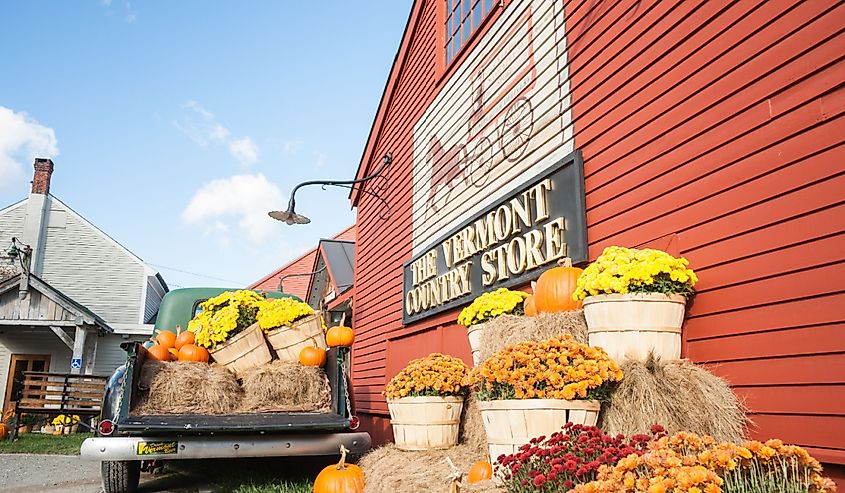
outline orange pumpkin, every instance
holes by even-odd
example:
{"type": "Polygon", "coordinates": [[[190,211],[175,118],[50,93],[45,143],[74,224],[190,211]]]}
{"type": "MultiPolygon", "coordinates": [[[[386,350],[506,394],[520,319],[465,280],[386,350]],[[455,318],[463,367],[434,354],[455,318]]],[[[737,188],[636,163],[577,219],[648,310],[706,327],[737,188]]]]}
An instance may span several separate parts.
{"type": "Polygon", "coordinates": [[[155,339],[158,344],[167,348],[171,348],[175,347],[176,339],[176,334],[172,332],[165,330],[159,330],[157,335],[155,339]]]}
{"type": "Polygon", "coordinates": [[[155,345],[147,349],[147,353],[149,358],[156,361],[169,361],[171,358],[171,353],[169,352],[169,348],[159,345],[155,345]]]}
{"type": "Polygon", "coordinates": [[[345,446],[341,445],[341,458],[338,464],[325,467],[318,475],[314,482],[313,493],[363,493],[365,480],[363,471],[357,466],[353,464],[346,464],[345,461],[348,451],[345,446]]]}
{"type": "Polygon", "coordinates": [[[186,344],[181,347],[178,352],[178,361],[207,362],[209,361],[209,354],[206,349],[193,344],[186,344]]]}
{"type": "Polygon", "coordinates": [[[325,350],[316,347],[308,346],[302,349],[299,354],[299,361],[304,366],[311,366],[322,367],[326,361],[326,354],[325,350]]]}
{"type": "Polygon", "coordinates": [[[186,330],[179,333],[175,340],[174,347],[178,352],[182,347],[186,345],[194,344],[195,340],[195,333],[186,330]]]}
{"type": "Polygon", "coordinates": [[[534,295],[530,295],[524,300],[523,304],[524,314],[529,317],[536,316],[538,313],[535,302],[535,298],[534,295]]]}
{"type": "Polygon", "coordinates": [[[348,347],[353,345],[355,335],[352,328],[341,325],[329,329],[326,334],[326,340],[329,347],[348,347]]]}
{"type": "Polygon", "coordinates": [[[0,441],[2,441],[6,439],[7,438],[9,429],[7,424],[0,422],[0,441]]]}
{"type": "Polygon", "coordinates": [[[582,307],[582,301],[573,301],[572,296],[576,288],[578,279],[583,269],[572,267],[570,258],[566,258],[560,262],[561,266],[550,269],[543,273],[537,281],[534,293],[535,305],[538,312],[557,312],[578,309],[582,307]]]}
{"type": "Polygon", "coordinates": [[[492,479],[493,475],[493,471],[491,463],[484,461],[479,461],[472,465],[471,469],[469,471],[467,478],[468,483],[472,484],[492,479]]]}

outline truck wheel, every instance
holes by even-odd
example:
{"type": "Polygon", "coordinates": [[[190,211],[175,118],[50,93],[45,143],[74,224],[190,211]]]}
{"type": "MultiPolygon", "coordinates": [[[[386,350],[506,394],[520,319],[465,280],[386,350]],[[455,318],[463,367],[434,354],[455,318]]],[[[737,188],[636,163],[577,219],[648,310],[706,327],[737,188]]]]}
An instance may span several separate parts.
{"type": "Polygon", "coordinates": [[[103,461],[101,465],[101,473],[103,484],[104,493],[136,493],[139,484],[141,463],[140,461],[103,461]]]}

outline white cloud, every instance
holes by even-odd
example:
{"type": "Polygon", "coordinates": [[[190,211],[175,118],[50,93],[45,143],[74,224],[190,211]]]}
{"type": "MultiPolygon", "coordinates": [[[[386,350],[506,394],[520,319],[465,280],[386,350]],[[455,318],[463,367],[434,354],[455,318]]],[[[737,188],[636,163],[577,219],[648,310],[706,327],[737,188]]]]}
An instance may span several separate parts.
{"type": "Polygon", "coordinates": [[[26,181],[27,175],[24,170],[24,162],[32,163],[35,157],[52,158],[59,154],[55,133],[53,129],[42,125],[32,119],[24,112],[16,112],[0,105],[0,193],[17,191],[26,181]]]}
{"type": "Polygon", "coordinates": [[[204,225],[204,233],[217,236],[224,245],[231,240],[229,235],[232,224],[237,226],[239,234],[257,245],[267,241],[279,226],[278,222],[269,217],[267,213],[284,205],[283,195],[275,184],[269,182],[262,173],[233,176],[214,180],[203,185],[194,195],[186,208],[182,212],[182,220],[189,225],[204,225]]]}
{"type": "Polygon", "coordinates": [[[188,100],[183,106],[184,112],[179,119],[172,121],[173,126],[183,133],[198,145],[205,147],[214,144],[221,144],[226,146],[231,156],[236,159],[243,169],[259,161],[260,148],[251,137],[233,138],[228,128],[216,120],[216,116],[209,110],[194,100],[188,100]]]}
{"type": "Polygon", "coordinates": [[[314,151],[313,154],[314,160],[314,164],[316,168],[322,168],[326,164],[327,160],[327,153],[320,151],[314,151]]]}
{"type": "Polygon", "coordinates": [[[105,6],[107,7],[111,5],[112,1],[113,0],[100,0],[101,5],[105,6]]]}
{"type": "Polygon", "coordinates": [[[242,167],[246,167],[257,162],[258,160],[258,146],[254,143],[250,137],[245,137],[240,139],[234,139],[229,142],[228,148],[231,155],[238,160],[242,167]]]}
{"type": "Polygon", "coordinates": [[[288,140],[283,143],[283,151],[287,154],[293,155],[297,154],[302,147],[303,144],[301,140],[288,140]]]}

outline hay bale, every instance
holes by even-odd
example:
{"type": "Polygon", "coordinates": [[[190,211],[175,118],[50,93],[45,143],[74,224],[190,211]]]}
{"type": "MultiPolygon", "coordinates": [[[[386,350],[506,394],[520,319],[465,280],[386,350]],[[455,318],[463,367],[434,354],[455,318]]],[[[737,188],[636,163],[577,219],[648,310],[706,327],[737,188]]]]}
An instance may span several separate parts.
{"type": "Polygon", "coordinates": [[[625,360],[619,364],[626,376],[612,394],[610,403],[604,406],[599,426],[608,433],[630,435],[647,432],[652,424],[661,423],[670,434],[683,431],[709,435],[720,441],[742,441],[748,421],[744,407],[725,381],[687,360],[664,361],[651,354],[645,361],[625,360]]]}
{"type": "Polygon", "coordinates": [[[476,398],[472,394],[466,397],[461,419],[460,443],[475,451],[477,456],[483,457],[488,454],[488,448],[486,433],[478,406],[476,398]]]}
{"type": "Polygon", "coordinates": [[[247,412],[328,412],[331,402],[331,394],[328,380],[322,368],[304,366],[298,363],[274,361],[266,365],[246,371],[242,376],[244,396],[240,410],[247,412]]]}
{"type": "MultiPolygon", "coordinates": [[[[475,462],[486,459],[486,453],[480,456],[474,447],[463,444],[444,450],[413,452],[399,450],[392,443],[376,449],[362,457],[358,463],[365,473],[365,493],[444,493],[449,491],[449,480],[452,470],[445,460],[448,456],[460,470],[466,473],[475,462]]],[[[464,491],[479,493],[504,492],[488,481],[483,484],[469,485],[464,481],[464,491]]]]}
{"type": "Polygon", "coordinates": [[[577,341],[587,345],[587,328],[583,310],[575,310],[553,313],[541,313],[533,317],[505,315],[493,319],[486,324],[481,340],[481,357],[482,361],[487,359],[495,353],[511,345],[526,341],[542,341],[569,334],[577,341]]]}
{"type": "Polygon", "coordinates": [[[179,414],[185,413],[228,414],[235,412],[240,405],[243,393],[234,375],[222,366],[195,362],[164,362],[148,361],[142,366],[139,387],[142,391],[138,404],[131,412],[138,415],[179,414]]]}

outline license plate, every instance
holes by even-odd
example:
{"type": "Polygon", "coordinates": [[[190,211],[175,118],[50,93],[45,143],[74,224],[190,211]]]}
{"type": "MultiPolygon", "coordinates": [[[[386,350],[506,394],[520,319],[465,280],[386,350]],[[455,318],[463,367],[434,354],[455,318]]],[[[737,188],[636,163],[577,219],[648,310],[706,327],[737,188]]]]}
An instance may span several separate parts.
{"type": "Polygon", "coordinates": [[[177,454],[178,446],[178,441],[156,441],[152,442],[139,442],[137,445],[137,455],[141,456],[148,455],[164,455],[177,454]]]}

